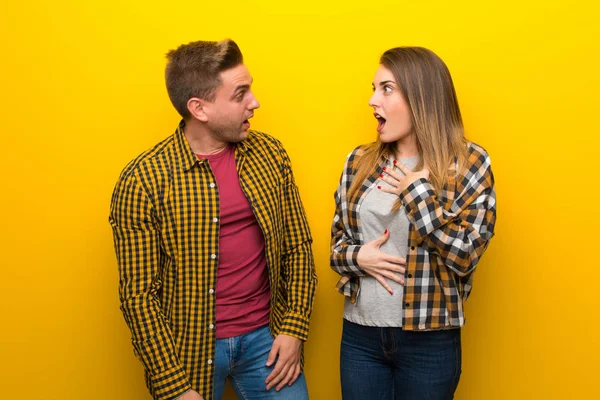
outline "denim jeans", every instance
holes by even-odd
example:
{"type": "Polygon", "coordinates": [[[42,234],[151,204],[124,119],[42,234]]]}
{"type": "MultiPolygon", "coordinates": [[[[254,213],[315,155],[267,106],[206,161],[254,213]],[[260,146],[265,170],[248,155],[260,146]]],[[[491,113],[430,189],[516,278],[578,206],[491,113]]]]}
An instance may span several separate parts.
{"type": "Polygon", "coordinates": [[[308,395],[306,381],[302,373],[291,387],[287,385],[278,392],[274,387],[267,391],[265,381],[277,363],[269,367],[265,365],[274,340],[269,331],[269,327],[265,326],[245,335],[217,340],[216,346],[214,382],[213,392],[215,400],[221,400],[224,390],[225,382],[228,378],[239,399],[250,400],[274,399],[281,400],[308,400],[308,395]]]}
{"type": "Polygon", "coordinates": [[[340,365],[343,400],[442,400],[453,399],[461,372],[461,350],[460,329],[421,332],[405,331],[400,328],[384,328],[364,326],[344,320],[341,349],[340,365]]]}

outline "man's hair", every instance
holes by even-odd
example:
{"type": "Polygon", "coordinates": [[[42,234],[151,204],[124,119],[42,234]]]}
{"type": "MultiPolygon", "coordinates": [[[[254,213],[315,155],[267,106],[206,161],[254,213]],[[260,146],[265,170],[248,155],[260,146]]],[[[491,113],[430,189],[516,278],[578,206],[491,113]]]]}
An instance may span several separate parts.
{"type": "Polygon", "coordinates": [[[237,66],[243,63],[243,56],[237,44],[229,38],[220,42],[208,41],[197,41],[182,45],[166,54],[168,61],[165,72],[166,87],[170,100],[178,112],[184,119],[191,116],[186,104],[190,98],[197,97],[209,101],[214,101],[217,89],[222,82],[219,77],[220,72],[237,66]]]}

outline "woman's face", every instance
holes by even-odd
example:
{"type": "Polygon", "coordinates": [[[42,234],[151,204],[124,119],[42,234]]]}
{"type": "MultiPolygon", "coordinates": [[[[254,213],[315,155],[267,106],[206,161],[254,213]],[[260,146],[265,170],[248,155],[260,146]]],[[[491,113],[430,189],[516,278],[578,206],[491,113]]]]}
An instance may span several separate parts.
{"type": "Polygon", "coordinates": [[[413,131],[413,127],[410,110],[391,71],[381,64],[375,74],[373,85],[373,94],[368,105],[374,108],[374,115],[378,122],[377,130],[380,136],[380,140],[385,143],[391,143],[405,138],[411,135],[413,131]]]}

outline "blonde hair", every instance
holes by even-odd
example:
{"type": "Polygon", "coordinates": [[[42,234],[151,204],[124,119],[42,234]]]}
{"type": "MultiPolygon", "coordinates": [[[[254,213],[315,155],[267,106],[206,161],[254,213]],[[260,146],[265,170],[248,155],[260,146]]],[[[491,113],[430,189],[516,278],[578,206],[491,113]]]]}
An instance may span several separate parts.
{"type": "MultiPolygon", "coordinates": [[[[392,73],[409,108],[420,158],[414,170],[421,170],[426,164],[430,172],[429,180],[436,192],[440,193],[447,182],[450,170],[456,160],[461,167],[466,159],[466,141],[462,119],[451,75],[446,65],[433,51],[420,47],[397,47],[386,51],[380,58],[380,63],[392,73]]],[[[350,199],[355,196],[365,180],[375,172],[381,159],[394,154],[395,143],[384,143],[379,140],[364,147],[362,152],[357,158],[357,166],[354,178],[348,191],[347,198],[350,199]]],[[[398,208],[400,204],[398,201],[393,210],[398,208]]]]}

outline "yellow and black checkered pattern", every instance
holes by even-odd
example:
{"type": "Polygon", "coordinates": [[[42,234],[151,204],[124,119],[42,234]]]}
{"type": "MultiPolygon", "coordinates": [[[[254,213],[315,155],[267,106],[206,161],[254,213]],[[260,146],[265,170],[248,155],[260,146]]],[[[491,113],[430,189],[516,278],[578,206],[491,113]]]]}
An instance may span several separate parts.
{"type": "MultiPolygon", "coordinates": [[[[147,384],[154,399],[174,399],[192,387],[208,400],[212,398],[213,366],[215,343],[215,293],[217,269],[219,258],[219,190],[208,162],[197,158],[184,136],[182,122],[175,133],[129,163],[121,174],[113,193],[109,220],[113,230],[115,247],[119,266],[121,308],[132,335],[134,351],[145,367],[147,384]]],[[[284,334],[306,340],[309,322],[317,282],[311,246],[312,238],[297,187],[294,181],[289,158],[279,141],[263,133],[251,131],[247,139],[236,145],[235,158],[241,187],[249,201],[264,235],[271,293],[270,329],[273,335],[284,334]]]]}

